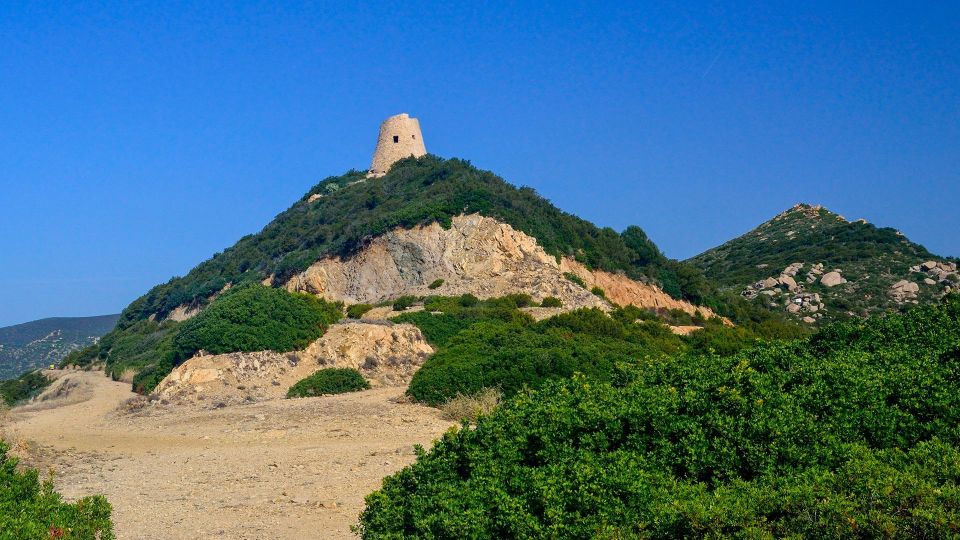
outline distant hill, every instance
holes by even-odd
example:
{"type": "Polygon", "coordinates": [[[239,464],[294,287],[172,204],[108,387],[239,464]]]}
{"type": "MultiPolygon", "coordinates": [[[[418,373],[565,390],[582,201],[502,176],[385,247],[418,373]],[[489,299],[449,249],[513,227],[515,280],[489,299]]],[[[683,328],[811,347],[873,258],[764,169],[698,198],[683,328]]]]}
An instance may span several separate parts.
{"type": "Polygon", "coordinates": [[[733,290],[760,305],[787,312],[808,322],[851,316],[868,316],[880,312],[897,310],[906,305],[934,301],[950,290],[956,290],[960,276],[957,272],[957,258],[938,257],[892,228],[878,227],[862,220],[852,222],[820,206],[798,204],[747,233],[685,261],[697,267],[722,287],[733,290]]]}
{"type": "Polygon", "coordinates": [[[14,378],[26,371],[57,363],[70,352],[86,347],[111,330],[119,318],[119,314],[88,317],[66,317],[48,318],[0,328],[0,380],[14,378]]]}

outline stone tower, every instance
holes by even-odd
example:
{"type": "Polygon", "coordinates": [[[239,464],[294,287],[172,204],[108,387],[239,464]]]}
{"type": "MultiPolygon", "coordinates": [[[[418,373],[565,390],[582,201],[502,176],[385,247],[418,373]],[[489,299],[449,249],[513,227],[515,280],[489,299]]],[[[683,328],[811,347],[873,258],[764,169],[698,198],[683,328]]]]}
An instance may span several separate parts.
{"type": "Polygon", "coordinates": [[[383,176],[396,161],[410,156],[419,157],[425,155],[426,151],[418,120],[410,117],[406,112],[388,118],[381,124],[378,141],[373,157],[368,177],[376,177],[383,176]]]}

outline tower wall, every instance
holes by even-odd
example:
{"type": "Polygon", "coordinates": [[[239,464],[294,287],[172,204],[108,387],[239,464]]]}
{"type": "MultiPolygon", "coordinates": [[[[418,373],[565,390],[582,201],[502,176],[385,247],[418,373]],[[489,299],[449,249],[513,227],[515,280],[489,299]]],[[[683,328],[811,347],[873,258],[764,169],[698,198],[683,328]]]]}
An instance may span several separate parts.
{"type": "Polygon", "coordinates": [[[410,156],[419,157],[426,154],[426,149],[423,140],[418,120],[410,117],[406,112],[387,118],[381,125],[378,140],[368,176],[383,176],[396,161],[410,156]]]}

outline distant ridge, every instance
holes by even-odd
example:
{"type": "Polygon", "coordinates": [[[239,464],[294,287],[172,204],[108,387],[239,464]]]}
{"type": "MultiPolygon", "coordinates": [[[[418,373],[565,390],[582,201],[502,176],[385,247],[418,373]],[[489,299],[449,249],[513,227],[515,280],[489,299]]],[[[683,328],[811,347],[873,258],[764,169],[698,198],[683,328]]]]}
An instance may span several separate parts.
{"type": "Polygon", "coordinates": [[[57,363],[70,352],[87,346],[111,330],[119,318],[119,314],[85,317],[55,317],[42,319],[0,328],[0,380],[13,378],[24,372],[57,363]]]}

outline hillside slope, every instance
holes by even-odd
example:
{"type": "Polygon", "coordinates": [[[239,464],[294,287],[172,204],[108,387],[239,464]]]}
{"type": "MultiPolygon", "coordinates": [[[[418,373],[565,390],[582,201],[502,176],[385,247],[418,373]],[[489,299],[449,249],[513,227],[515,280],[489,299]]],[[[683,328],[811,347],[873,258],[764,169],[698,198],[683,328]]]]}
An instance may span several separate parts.
{"type": "Polygon", "coordinates": [[[11,326],[0,328],[0,380],[14,378],[24,372],[57,363],[69,353],[87,346],[111,330],[119,318],[119,314],[89,317],[69,317],[47,318],[11,326]]]}
{"type": "Polygon", "coordinates": [[[854,315],[864,316],[897,309],[906,304],[930,302],[957,288],[956,259],[938,257],[892,228],[880,228],[861,220],[852,222],[820,206],[798,204],[745,234],[688,260],[722,286],[736,291],[753,302],[786,312],[809,321],[854,315]]]}

